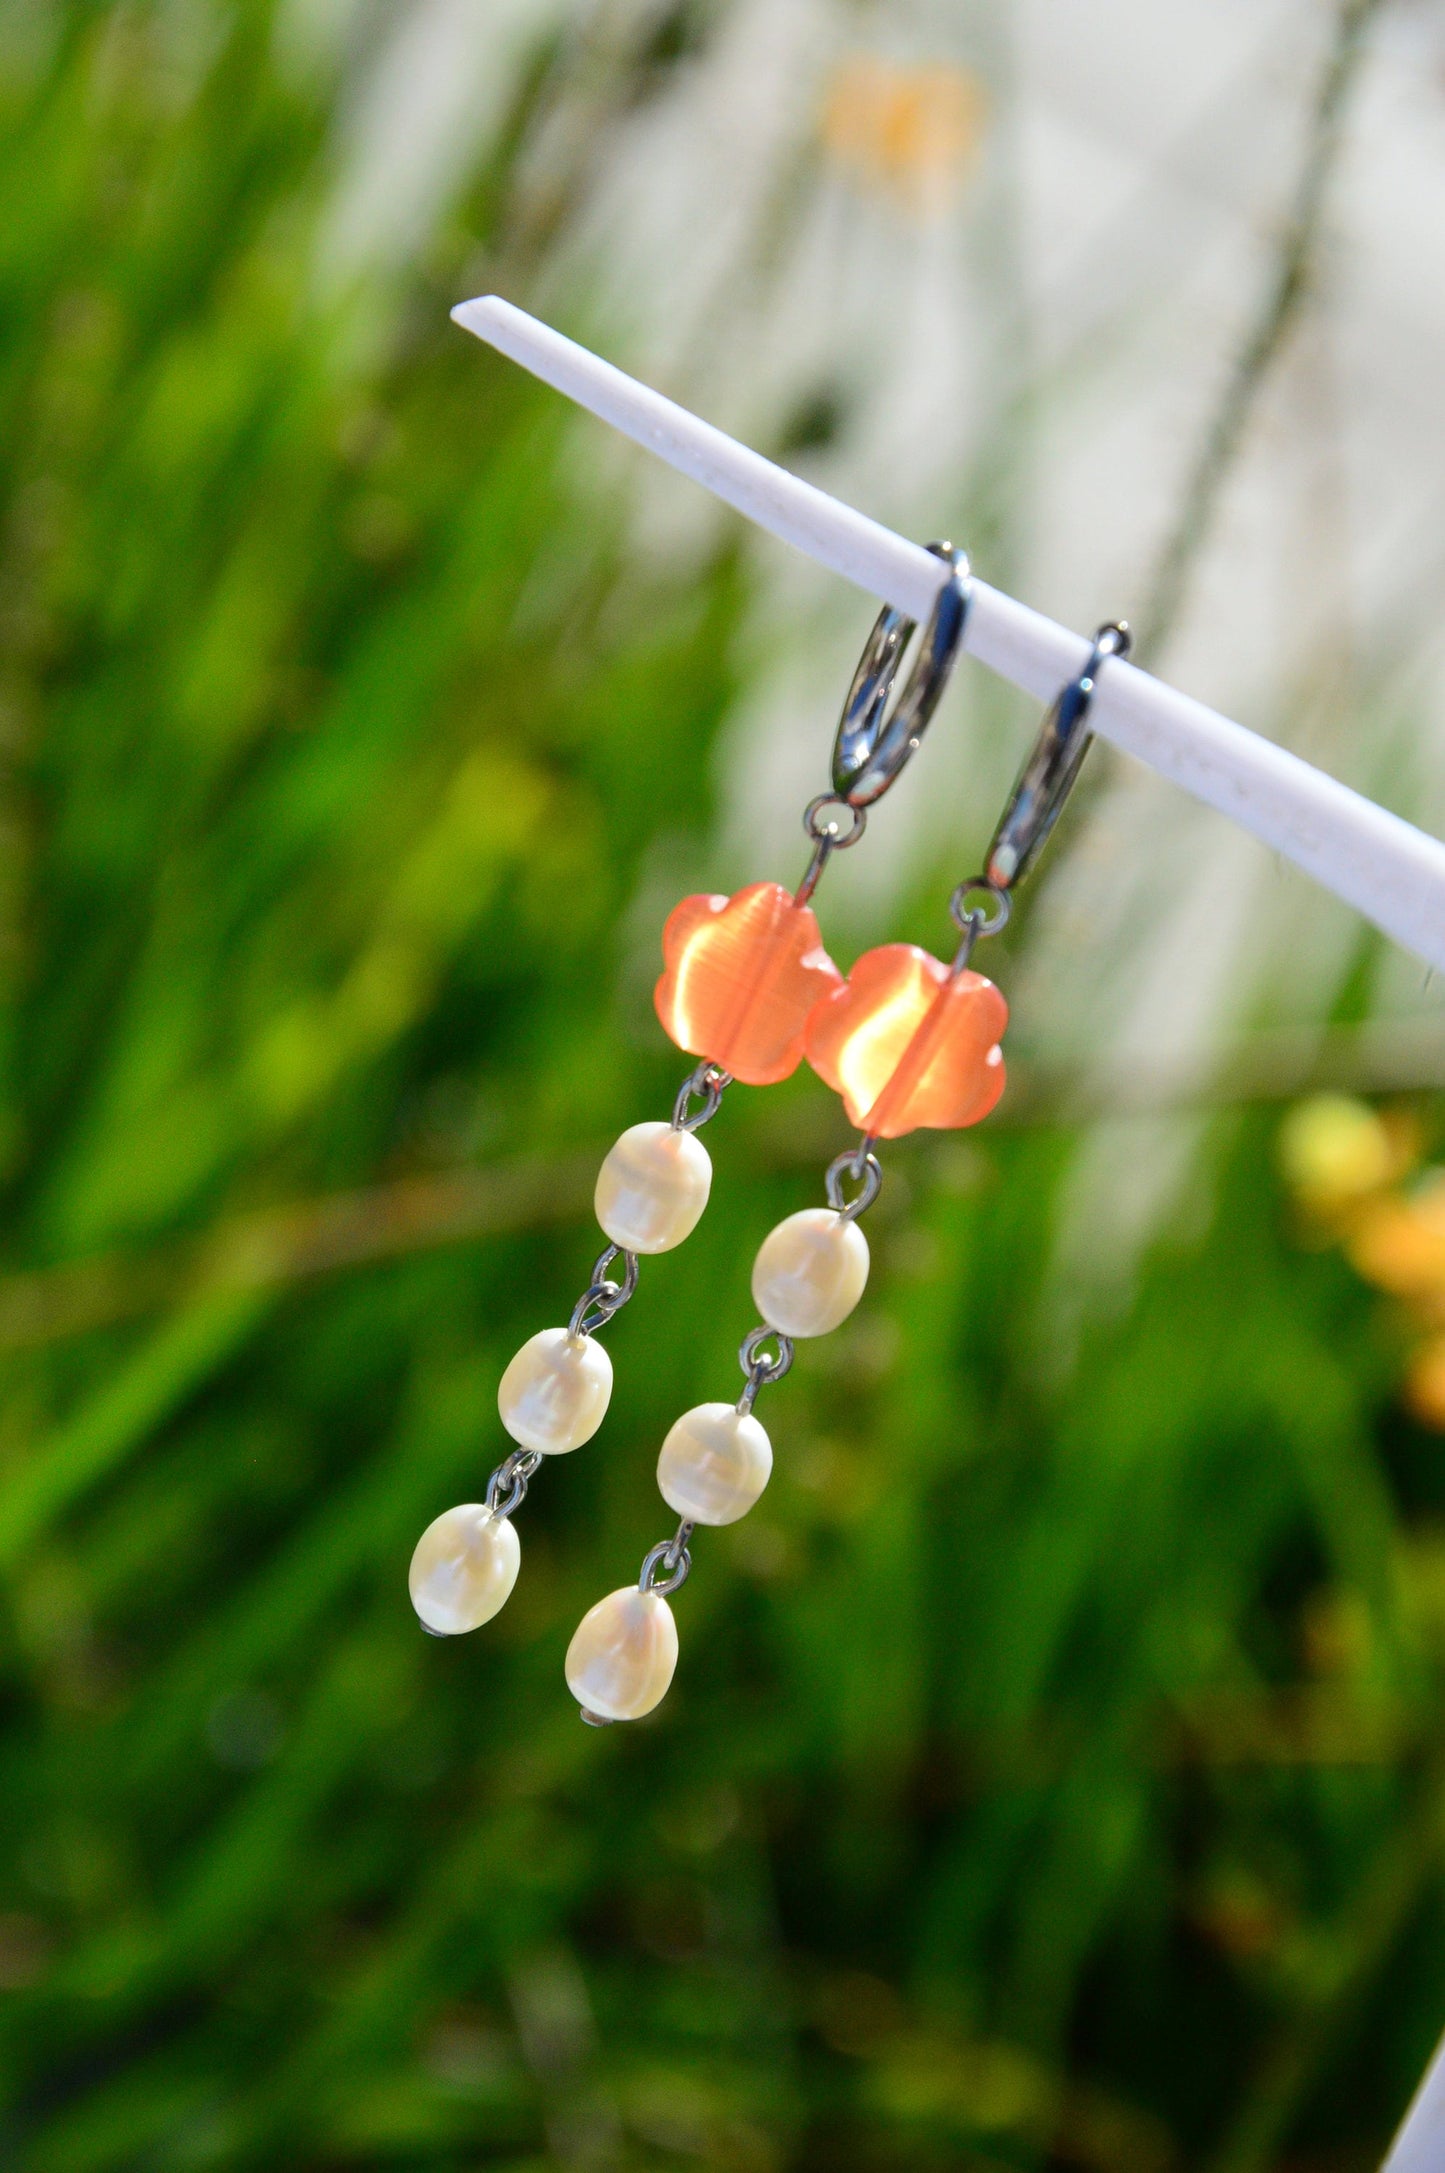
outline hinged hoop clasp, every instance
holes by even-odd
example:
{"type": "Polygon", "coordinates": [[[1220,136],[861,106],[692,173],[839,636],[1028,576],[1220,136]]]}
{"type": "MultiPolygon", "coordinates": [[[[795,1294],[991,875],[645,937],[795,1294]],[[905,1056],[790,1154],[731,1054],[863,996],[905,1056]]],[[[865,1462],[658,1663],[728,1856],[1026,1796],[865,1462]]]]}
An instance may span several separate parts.
{"type": "Polygon", "coordinates": [[[1100,626],[1084,669],[1061,691],[1046,716],[1034,746],[1021,771],[988,850],[984,866],[984,879],[1003,895],[1021,880],[1046,840],[1071,789],[1093,734],[1087,722],[1100,665],[1108,656],[1126,657],[1132,640],[1127,624],[1119,620],[1100,626]]]}
{"type": "Polygon", "coordinates": [[[939,591],[911,674],[890,715],[885,714],[904,651],[917,625],[896,607],[885,607],[869,636],[842,710],[832,758],[832,785],[838,799],[861,811],[887,792],[917,748],[943,692],[965,632],[973,590],[966,554],[946,542],[933,542],[926,548],[950,567],[950,575],[939,591]]]}

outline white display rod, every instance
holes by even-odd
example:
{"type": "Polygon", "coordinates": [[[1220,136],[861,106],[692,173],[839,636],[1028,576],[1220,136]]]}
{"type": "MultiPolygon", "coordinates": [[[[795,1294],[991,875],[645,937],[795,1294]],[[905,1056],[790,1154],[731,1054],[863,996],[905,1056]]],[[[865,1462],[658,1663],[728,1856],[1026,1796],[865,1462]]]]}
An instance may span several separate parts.
{"type": "Polygon", "coordinates": [[[1381,2173],[1445,2173],[1445,2042],[1438,2049],[1410,2106],[1381,2173]]]}
{"type": "MultiPolygon", "coordinates": [[[[1445,970],[1445,845],[1290,753],[1124,661],[1104,663],[1089,718],[1095,732],[1257,836],[1430,965],[1445,970]]],[[[716,494],[765,529],[916,620],[926,619],[945,573],[938,558],[764,458],[497,296],[461,302],[451,313],[456,322],[716,494]]],[[[1045,703],[1083,666],[1092,644],[977,578],[964,644],[979,660],[1045,703]]]]}

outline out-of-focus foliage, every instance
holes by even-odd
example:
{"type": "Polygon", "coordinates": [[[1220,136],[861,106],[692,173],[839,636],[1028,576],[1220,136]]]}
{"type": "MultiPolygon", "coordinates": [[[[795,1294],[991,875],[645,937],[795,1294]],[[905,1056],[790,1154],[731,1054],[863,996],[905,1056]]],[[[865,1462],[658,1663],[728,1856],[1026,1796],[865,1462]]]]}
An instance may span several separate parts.
{"type": "MultiPolygon", "coordinates": [[[[1445,1489],[1437,1446],[1396,1411],[1397,1328],[1333,1251],[1302,1246],[1275,1181],[1272,1116],[1220,1124],[1217,1197],[1156,1249],[1125,1309],[1065,1336],[1041,1286],[1067,1137],[1040,1124],[900,1147],[870,1224],[875,1276],[860,1312],[771,1396],[776,1478],[751,1518],[698,1544],[676,1686],[654,1723],[596,1734],[579,1726],[560,1668],[576,1617],[670,1527],[651,1485],[656,1443],[680,1409],[733,1391],[752,1249],[782,1212],[812,1200],[841,1120],[817,1084],[733,1094],[707,1136],[718,1174],[707,1218],[609,1330],[618,1393],[597,1442],[540,1477],[520,1522],[524,1573],[506,1613],[472,1639],[422,1638],[404,1589],[415,1534],[499,1459],[495,1381],[524,1336],[567,1315],[598,1241],[587,1204],[596,1156],[624,1124],[667,1110],[682,1068],[647,1011],[657,901],[705,873],[710,745],[732,700],[744,579],[726,547],[697,575],[640,570],[560,480],[561,405],[448,328],[444,312],[500,229],[529,111],[403,291],[326,299],[313,274],[328,117],[279,67],[265,9],[76,5],[16,11],[0,80],[0,564],[3,1048],[0,1496],[5,1732],[0,1758],[0,2155],[26,2173],[706,2166],[771,2169],[1368,2167],[1379,2153],[1445,2013],[1440,1854],[1445,1827],[1445,1489]]],[[[835,690],[818,692],[819,767],[835,690]]]]}
{"type": "Polygon", "coordinates": [[[1323,1095],[1301,1103],[1291,1114],[1281,1137],[1283,1167],[1314,1235],[1339,1242],[1352,1266],[1369,1284],[1404,1303],[1408,1319],[1422,1332],[1409,1355],[1405,1384],[1405,1401],[1417,1420],[1436,1431],[1445,1431],[1445,1168],[1421,1166],[1420,1128],[1410,1112],[1378,1112],[1342,1095],[1323,1095]]]}

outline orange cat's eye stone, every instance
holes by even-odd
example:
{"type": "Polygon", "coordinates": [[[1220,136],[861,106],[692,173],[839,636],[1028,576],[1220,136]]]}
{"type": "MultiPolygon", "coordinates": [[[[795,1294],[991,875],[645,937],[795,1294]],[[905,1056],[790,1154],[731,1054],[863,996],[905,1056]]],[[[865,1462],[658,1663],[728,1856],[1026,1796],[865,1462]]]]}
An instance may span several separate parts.
{"type": "Polygon", "coordinates": [[[842,1096],[851,1122],[873,1137],[896,1138],[920,1127],[957,1128],[977,1123],[995,1107],[1005,1086],[1005,1066],[999,1042],[1009,1018],[1006,1001],[990,980],[970,970],[954,977],[950,968],[916,946],[895,943],[869,951],[857,961],[846,983],[816,1005],[805,1036],[807,1061],[842,1096]]]}
{"type": "Polygon", "coordinates": [[[657,1013],[667,1033],[685,1051],[712,1061],[746,1084],[770,1084],[788,1077],[802,1060],[804,1029],[817,1000],[843,987],[842,975],[824,951],[815,915],[776,883],[758,883],[732,896],[696,895],[684,899],[669,916],[662,935],[666,969],[654,990],[657,1013]]]}

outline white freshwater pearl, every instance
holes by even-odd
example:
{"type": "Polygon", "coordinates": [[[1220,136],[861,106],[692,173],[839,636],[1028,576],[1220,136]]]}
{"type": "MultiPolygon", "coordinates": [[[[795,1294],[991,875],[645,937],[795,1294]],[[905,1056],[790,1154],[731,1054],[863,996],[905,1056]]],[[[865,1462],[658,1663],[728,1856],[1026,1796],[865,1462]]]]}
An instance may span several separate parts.
{"type": "Polygon", "coordinates": [[[606,1351],[591,1336],[572,1336],[566,1328],[553,1328],[535,1334],[521,1347],[504,1372],[498,1389],[498,1406],[503,1425],[510,1436],[524,1447],[548,1455],[570,1452],[592,1438],[603,1421],[612,1393],[613,1369],[606,1351]]]}
{"type": "Polygon", "coordinates": [[[660,1702],[672,1680],[679,1652],[675,1620],[665,1598],[632,1585],[616,1590],[587,1611],[573,1636],[565,1660],[566,1679],[579,1705],[605,1719],[626,1720],[644,1716],[660,1702]]]}
{"type": "Polygon", "coordinates": [[[653,1255],[672,1249],[692,1233],[708,1201],[713,1169],[706,1149],[695,1136],[661,1121],[639,1123],[624,1132],[605,1158],[596,1184],[595,1205],[598,1221],[611,1242],[636,1254],[653,1255]]]}
{"type": "Polygon", "coordinates": [[[788,1217],[771,1232],[759,1249],[752,1275],[752,1294],[765,1323],[793,1338],[821,1336],[837,1327],[854,1309],[866,1285],[870,1261],[867,1242],[856,1223],[827,1208],[811,1208],[788,1217]]]}
{"type": "Polygon", "coordinates": [[[468,1504],[445,1511],[427,1527],[414,1550],[409,1573],[409,1590],[415,1610],[428,1630],[452,1636],[475,1629],[497,1614],[511,1594],[520,1565],[519,1538],[509,1518],[497,1518],[484,1505],[468,1504]]]}
{"type": "Polygon", "coordinates": [[[658,1487],[668,1505],[689,1521],[710,1526],[727,1525],[744,1516],[767,1486],[773,1464],[770,1440],[759,1421],[724,1402],[711,1402],[688,1411],[673,1426],[666,1437],[658,1460],[658,1487]]]}

